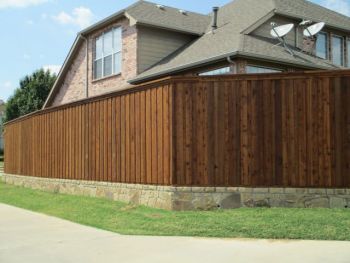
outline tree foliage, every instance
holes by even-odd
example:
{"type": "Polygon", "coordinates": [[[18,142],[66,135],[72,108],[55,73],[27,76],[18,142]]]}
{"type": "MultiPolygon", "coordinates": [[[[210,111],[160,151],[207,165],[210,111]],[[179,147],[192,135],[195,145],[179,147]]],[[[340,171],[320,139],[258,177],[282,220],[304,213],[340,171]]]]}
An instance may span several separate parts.
{"type": "Polygon", "coordinates": [[[56,75],[51,73],[48,69],[48,72],[41,69],[32,74],[25,77],[20,81],[20,87],[16,89],[14,95],[10,97],[7,103],[5,113],[5,122],[9,121],[38,110],[42,108],[49,93],[56,79],[56,75]]]}

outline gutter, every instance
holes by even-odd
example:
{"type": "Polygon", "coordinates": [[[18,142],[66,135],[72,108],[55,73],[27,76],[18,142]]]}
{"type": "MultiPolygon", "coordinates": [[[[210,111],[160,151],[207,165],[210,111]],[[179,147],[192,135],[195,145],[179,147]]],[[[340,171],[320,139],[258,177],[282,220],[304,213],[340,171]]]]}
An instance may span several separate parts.
{"type": "Polygon", "coordinates": [[[278,62],[281,64],[293,66],[298,66],[302,68],[309,69],[324,69],[326,70],[331,68],[324,66],[320,66],[316,67],[312,64],[304,64],[292,61],[286,60],[282,61],[271,57],[260,55],[250,53],[246,52],[237,51],[235,52],[229,53],[217,56],[200,61],[180,66],[176,68],[169,69],[158,73],[154,73],[144,77],[137,77],[128,81],[131,84],[137,84],[157,78],[167,76],[167,75],[179,73],[187,70],[195,68],[199,66],[204,66],[208,64],[218,62],[225,59],[238,57],[254,59],[262,59],[268,62],[278,62]]]}

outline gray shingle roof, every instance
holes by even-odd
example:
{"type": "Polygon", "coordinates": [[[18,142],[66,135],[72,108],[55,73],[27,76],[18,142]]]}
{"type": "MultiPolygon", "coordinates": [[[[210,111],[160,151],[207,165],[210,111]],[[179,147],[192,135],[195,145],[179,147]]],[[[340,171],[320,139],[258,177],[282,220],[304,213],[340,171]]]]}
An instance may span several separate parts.
{"type": "Polygon", "coordinates": [[[321,21],[325,22],[329,26],[346,30],[346,31],[350,31],[350,18],[346,16],[313,3],[308,1],[302,0],[275,0],[275,6],[277,13],[279,13],[292,16],[293,17],[308,19],[319,22],[321,21]]]}
{"type": "Polygon", "coordinates": [[[162,9],[159,8],[153,3],[145,1],[139,1],[138,3],[126,9],[126,14],[130,16],[135,19],[137,23],[157,26],[196,34],[200,35],[204,33],[210,22],[210,18],[209,16],[192,12],[186,11],[186,15],[182,13],[176,8],[166,6],[162,9]]]}
{"type": "Polygon", "coordinates": [[[167,29],[179,31],[197,35],[202,35],[206,30],[211,21],[210,16],[193,12],[186,11],[186,14],[181,13],[179,9],[171,7],[165,6],[161,9],[156,6],[158,4],[142,0],[140,0],[132,5],[96,23],[80,32],[80,34],[87,34],[100,28],[102,28],[106,25],[123,16],[126,16],[134,20],[134,23],[150,25],[167,29]]]}
{"type": "Polygon", "coordinates": [[[327,23],[346,27],[350,32],[350,18],[304,0],[236,0],[220,8],[219,13],[218,28],[213,35],[209,24],[206,34],[185,47],[166,58],[148,70],[140,74],[130,82],[135,83],[156,77],[172,74],[189,68],[224,59],[229,55],[238,56],[255,57],[261,59],[295,65],[308,68],[335,68],[337,67],[328,61],[307,55],[296,50],[296,56],[292,57],[281,47],[275,47],[276,42],[268,38],[261,38],[242,34],[243,31],[272,12],[283,14],[302,19],[307,18],[316,21],[321,21],[323,17],[327,23]]]}

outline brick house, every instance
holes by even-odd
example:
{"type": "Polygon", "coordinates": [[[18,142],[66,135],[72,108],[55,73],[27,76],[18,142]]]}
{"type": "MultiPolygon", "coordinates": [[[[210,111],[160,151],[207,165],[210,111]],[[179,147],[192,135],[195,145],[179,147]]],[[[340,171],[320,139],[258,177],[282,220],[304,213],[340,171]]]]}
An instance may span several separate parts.
{"type": "Polygon", "coordinates": [[[1,99],[0,101],[0,151],[2,151],[4,146],[3,135],[2,133],[3,127],[2,127],[4,115],[5,113],[5,104],[1,99]]]}
{"type": "Polygon", "coordinates": [[[127,89],[133,85],[172,75],[207,75],[257,73],[342,68],[350,66],[350,18],[304,0],[234,0],[210,14],[200,14],[160,5],[145,1],[139,1],[78,33],[75,43],[71,49],[54,86],[44,106],[46,108],[118,90],[127,89]],[[317,22],[323,21],[327,24],[318,35],[311,53],[304,52],[311,44],[303,38],[303,28],[298,25],[306,19],[317,22]],[[278,41],[270,36],[271,22],[281,25],[291,23],[296,26],[284,40],[295,55],[290,55],[282,46],[278,46],[278,41]]]}

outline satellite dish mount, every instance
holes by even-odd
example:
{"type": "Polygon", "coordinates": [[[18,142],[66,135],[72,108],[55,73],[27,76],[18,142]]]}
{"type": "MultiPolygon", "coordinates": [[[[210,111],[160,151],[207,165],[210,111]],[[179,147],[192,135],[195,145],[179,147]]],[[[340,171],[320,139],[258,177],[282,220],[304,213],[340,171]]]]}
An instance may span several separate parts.
{"type": "Polygon", "coordinates": [[[288,24],[280,26],[277,26],[277,24],[273,22],[271,23],[272,29],[270,33],[273,38],[278,39],[280,43],[275,46],[282,45],[288,53],[290,53],[291,56],[294,56],[294,52],[289,48],[285,40],[285,36],[289,33],[291,32],[294,27],[294,24],[288,24]]]}
{"type": "MultiPolygon", "coordinates": [[[[304,28],[303,33],[304,39],[312,43],[311,50],[310,52],[314,52],[316,43],[317,35],[320,31],[324,28],[325,24],[324,22],[320,22],[312,25],[312,21],[308,20],[300,23],[300,27],[301,26],[304,28]]],[[[303,52],[307,52],[305,49],[305,45],[303,48],[303,52]]]]}

